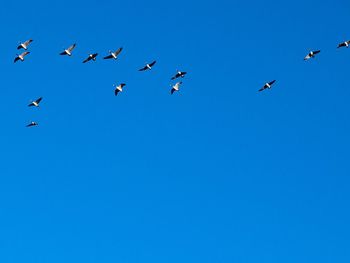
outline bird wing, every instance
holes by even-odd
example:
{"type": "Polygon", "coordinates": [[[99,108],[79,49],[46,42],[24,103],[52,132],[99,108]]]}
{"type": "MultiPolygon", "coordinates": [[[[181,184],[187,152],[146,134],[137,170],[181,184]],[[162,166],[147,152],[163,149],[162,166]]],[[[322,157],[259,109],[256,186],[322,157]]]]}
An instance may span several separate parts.
{"type": "Polygon", "coordinates": [[[34,106],[34,105],[33,101],[32,103],[28,104],[28,107],[34,106]]]}
{"type": "Polygon", "coordinates": [[[277,80],[274,80],[270,82],[269,83],[270,86],[274,84],[276,81],[277,80]]]}
{"type": "Polygon", "coordinates": [[[75,42],[74,44],[70,46],[67,50],[71,52],[76,46],[75,42]]]}
{"type": "Polygon", "coordinates": [[[338,49],[340,47],[344,47],[346,45],[344,41],[342,44],[341,42],[338,46],[338,49]]]}
{"type": "Polygon", "coordinates": [[[154,66],[156,63],[156,61],[154,61],[148,65],[151,67],[154,66]]]}
{"type": "Polygon", "coordinates": [[[258,90],[260,92],[266,89],[265,85],[263,88],[262,86],[262,88],[258,90]]]}
{"type": "Polygon", "coordinates": [[[41,102],[42,98],[43,97],[39,97],[35,102],[38,104],[41,102]]]}
{"type": "Polygon", "coordinates": [[[116,88],[115,91],[115,96],[117,96],[120,91],[116,88]]]}
{"type": "Polygon", "coordinates": [[[178,72],[170,79],[173,80],[174,80],[180,77],[182,75],[178,72]]]}
{"type": "Polygon", "coordinates": [[[119,49],[115,51],[115,55],[118,56],[121,52],[123,49],[121,46],[119,49]]]}
{"type": "Polygon", "coordinates": [[[109,56],[104,57],[104,59],[110,59],[114,57],[111,55],[107,55],[109,56]]]}
{"type": "Polygon", "coordinates": [[[148,69],[148,68],[149,67],[145,66],[142,68],[138,70],[140,71],[144,71],[148,69]]]}
{"type": "Polygon", "coordinates": [[[34,40],[30,39],[26,41],[23,43],[25,46],[27,46],[34,40]]]}
{"type": "Polygon", "coordinates": [[[314,53],[315,55],[321,52],[319,51],[321,50],[319,50],[313,51],[313,55],[314,53]]]}
{"type": "Polygon", "coordinates": [[[23,52],[20,56],[24,57],[30,53],[29,51],[24,51],[26,52],[23,52]]]}
{"type": "Polygon", "coordinates": [[[182,82],[177,82],[175,85],[176,88],[179,88],[181,86],[182,82]]]}
{"type": "Polygon", "coordinates": [[[21,59],[17,56],[14,60],[14,64],[15,63],[19,60],[21,59]]]}
{"type": "Polygon", "coordinates": [[[171,90],[171,95],[176,91],[173,87],[171,90]]]}
{"type": "Polygon", "coordinates": [[[85,63],[91,60],[92,58],[90,55],[82,62],[85,63]]]}

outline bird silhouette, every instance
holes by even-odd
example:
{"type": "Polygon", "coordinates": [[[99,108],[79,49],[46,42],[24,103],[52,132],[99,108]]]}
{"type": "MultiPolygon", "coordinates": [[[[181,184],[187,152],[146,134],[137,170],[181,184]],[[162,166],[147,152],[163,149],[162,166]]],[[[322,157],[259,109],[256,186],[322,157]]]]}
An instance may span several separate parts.
{"type": "Polygon", "coordinates": [[[110,51],[109,50],[110,55],[104,57],[104,59],[112,59],[116,60],[123,49],[121,46],[119,49],[114,52],[110,51]]]}
{"type": "Polygon", "coordinates": [[[346,41],[345,41],[339,44],[338,44],[337,48],[345,47],[348,48],[350,44],[350,40],[346,41]]]}
{"type": "Polygon", "coordinates": [[[265,84],[260,90],[259,88],[259,92],[264,90],[267,89],[271,89],[272,85],[277,81],[275,80],[271,81],[267,83],[265,83],[265,84]]]}
{"type": "Polygon", "coordinates": [[[95,53],[91,54],[82,62],[85,63],[91,60],[96,61],[96,57],[98,56],[98,53],[95,53]]]}
{"type": "Polygon", "coordinates": [[[142,68],[138,70],[141,71],[151,70],[152,68],[156,63],[156,61],[151,62],[153,63],[148,63],[142,68]]]}
{"type": "Polygon", "coordinates": [[[38,123],[37,123],[33,121],[32,121],[27,125],[25,126],[27,127],[31,127],[38,126],[38,123]]]}
{"type": "Polygon", "coordinates": [[[173,80],[174,80],[178,78],[183,78],[187,73],[188,72],[177,71],[177,73],[170,79],[173,80]]]}
{"type": "Polygon", "coordinates": [[[75,42],[74,44],[69,47],[59,54],[62,55],[66,55],[71,56],[72,54],[72,52],[76,46],[75,42]]]}
{"type": "Polygon", "coordinates": [[[320,54],[320,50],[315,50],[317,51],[310,51],[304,58],[304,60],[309,60],[310,58],[314,58],[316,54],[317,55],[319,52],[320,54]]]}
{"type": "Polygon", "coordinates": [[[172,86],[171,93],[172,94],[177,91],[179,91],[180,85],[181,87],[182,82],[177,82],[176,84],[172,86]]]}
{"type": "Polygon", "coordinates": [[[23,62],[26,55],[27,57],[27,55],[31,53],[28,51],[23,52],[22,54],[18,55],[17,56],[14,60],[14,64],[15,63],[20,60],[23,62]]]}
{"type": "Polygon", "coordinates": [[[122,83],[117,86],[116,87],[114,93],[115,91],[115,96],[117,96],[119,92],[122,92],[123,91],[123,87],[127,85],[124,83],[122,83]]]}
{"type": "Polygon", "coordinates": [[[39,107],[39,105],[42,99],[42,97],[40,97],[34,101],[33,101],[27,106],[30,107],[39,107]]]}
{"type": "Polygon", "coordinates": [[[18,50],[24,48],[22,49],[27,50],[28,47],[31,42],[33,42],[33,40],[31,39],[28,40],[22,43],[21,42],[17,48],[18,50]]]}

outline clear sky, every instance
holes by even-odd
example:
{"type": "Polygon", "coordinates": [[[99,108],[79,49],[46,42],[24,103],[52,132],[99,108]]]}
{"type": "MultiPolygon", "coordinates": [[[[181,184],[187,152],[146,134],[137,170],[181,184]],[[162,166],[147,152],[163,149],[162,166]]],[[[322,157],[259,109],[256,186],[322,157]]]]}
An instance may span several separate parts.
{"type": "Polygon", "coordinates": [[[350,3],[346,1],[237,1],[233,0],[173,1],[156,0],[142,1],[3,1],[0,11],[1,33],[0,65],[1,69],[0,234],[0,263],[111,263],[141,263],[233,262],[256,263],[350,262],[349,168],[350,128],[349,116],[350,108],[350,49],[336,49],[338,43],[350,39],[349,20],[350,3]],[[18,42],[34,38],[25,62],[13,63],[18,42]],[[171,77],[178,69],[188,72],[180,91],[170,96],[171,77]],[[117,61],[106,61],[101,58],[121,46],[125,48],[117,61]],[[72,57],[62,57],[57,54],[73,43],[78,43],[72,57]],[[97,62],[82,64],[82,60],[91,52],[99,52],[97,62]],[[314,59],[306,62],[302,60],[309,51],[321,48],[321,53],[314,59]],[[153,60],[158,60],[152,71],[138,72],[139,67],[153,60]],[[258,93],[262,84],[273,79],[277,80],[273,89],[258,93]],[[27,108],[29,101],[42,96],[41,108],[27,108]],[[127,83],[122,93],[115,97],[113,83],[127,83]],[[33,119],[40,126],[28,129],[24,126],[33,119]]]}

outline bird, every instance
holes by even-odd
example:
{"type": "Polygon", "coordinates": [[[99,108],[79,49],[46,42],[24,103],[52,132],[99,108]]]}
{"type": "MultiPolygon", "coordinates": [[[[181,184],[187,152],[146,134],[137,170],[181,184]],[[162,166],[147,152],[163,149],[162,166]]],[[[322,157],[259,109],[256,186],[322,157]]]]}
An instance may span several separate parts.
{"type": "Polygon", "coordinates": [[[316,54],[320,53],[320,50],[315,50],[317,51],[310,51],[304,58],[304,60],[309,60],[310,58],[314,58],[316,54]]]}
{"type": "Polygon", "coordinates": [[[17,48],[18,50],[24,48],[22,49],[27,50],[28,47],[31,42],[33,42],[33,40],[31,39],[28,40],[22,43],[21,42],[17,48]]]}
{"type": "Polygon", "coordinates": [[[27,125],[25,126],[27,127],[31,127],[38,126],[38,123],[37,123],[33,121],[32,121],[27,125]]]}
{"type": "Polygon", "coordinates": [[[180,85],[183,83],[181,82],[182,81],[178,82],[174,85],[172,86],[171,93],[172,95],[175,91],[179,91],[180,85]]]}
{"type": "Polygon", "coordinates": [[[120,48],[115,51],[116,52],[109,51],[110,55],[109,55],[103,58],[106,59],[114,59],[116,60],[123,49],[121,46],[120,48]]]}
{"type": "Polygon", "coordinates": [[[19,60],[24,61],[24,57],[30,53],[29,51],[26,51],[22,53],[23,54],[17,55],[18,56],[14,59],[14,63],[15,63],[19,60]]]}
{"type": "Polygon", "coordinates": [[[39,105],[42,99],[42,97],[40,97],[34,101],[31,102],[28,106],[29,107],[33,107],[31,106],[38,107],[39,107],[39,105]]]}
{"type": "Polygon", "coordinates": [[[117,96],[119,92],[122,92],[123,91],[123,87],[127,85],[124,83],[119,84],[117,87],[116,85],[115,92],[115,96],[117,96]]]}
{"type": "Polygon", "coordinates": [[[170,79],[173,80],[174,80],[181,77],[182,79],[187,73],[188,72],[177,71],[177,73],[170,79]]]}
{"type": "Polygon", "coordinates": [[[73,49],[77,46],[76,45],[74,42],[74,44],[70,46],[70,47],[66,49],[62,52],[61,51],[60,55],[66,55],[71,56],[72,54],[73,49]]]}
{"type": "Polygon", "coordinates": [[[153,63],[148,63],[142,68],[138,70],[141,71],[151,70],[152,68],[156,63],[156,61],[151,62],[153,63]]]}
{"type": "Polygon", "coordinates": [[[95,53],[91,54],[82,62],[85,63],[91,60],[96,61],[96,57],[98,56],[98,53],[95,53]]]}
{"type": "Polygon", "coordinates": [[[348,48],[350,44],[350,40],[343,42],[339,44],[338,44],[337,48],[346,47],[348,48]]]}
{"type": "Polygon", "coordinates": [[[259,92],[265,90],[266,89],[270,89],[275,82],[277,80],[273,80],[267,83],[265,83],[265,84],[260,90],[259,88],[259,92]]]}

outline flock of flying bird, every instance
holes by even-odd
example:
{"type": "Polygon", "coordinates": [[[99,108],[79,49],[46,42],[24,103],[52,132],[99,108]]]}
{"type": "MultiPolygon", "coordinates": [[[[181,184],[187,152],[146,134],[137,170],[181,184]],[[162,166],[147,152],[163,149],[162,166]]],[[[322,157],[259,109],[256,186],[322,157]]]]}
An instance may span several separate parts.
{"type": "MultiPolygon", "coordinates": [[[[28,50],[29,45],[34,41],[30,39],[19,44],[17,48],[19,50],[24,49],[25,51],[15,57],[14,62],[15,63],[18,61],[24,61],[26,56],[31,53],[28,50]]],[[[121,47],[115,51],[109,51],[109,55],[106,56],[102,59],[112,59],[116,60],[124,48],[121,47]]],[[[73,44],[59,54],[63,56],[67,55],[68,56],[72,56],[72,53],[76,46],[76,44],[73,44]]],[[[152,61],[151,63],[147,63],[144,67],[140,68],[139,71],[144,71],[151,70],[156,63],[156,61],[152,61]]],[[[90,61],[96,61],[96,57],[98,56],[98,53],[91,53],[87,58],[83,60],[83,63],[86,63],[90,61]]],[[[175,75],[170,80],[175,80],[180,78],[184,78],[187,72],[181,71],[177,71],[175,75]]],[[[177,81],[172,87],[170,91],[171,94],[179,90],[181,85],[182,85],[182,81],[177,81]]],[[[119,92],[123,92],[123,87],[127,85],[124,83],[119,84],[114,86],[116,87],[114,91],[116,97],[119,92]]],[[[32,102],[27,106],[32,107],[39,107],[40,102],[42,101],[42,97],[41,97],[32,102]]],[[[39,124],[36,122],[32,121],[25,127],[33,127],[39,124]]]]}
{"type": "MultiPolygon", "coordinates": [[[[310,51],[304,58],[305,62],[306,61],[312,58],[316,58],[314,57],[322,51],[320,50],[313,50],[315,51],[310,51]]],[[[271,89],[272,85],[276,82],[276,80],[272,80],[272,81],[265,83],[263,87],[258,90],[259,92],[267,89],[271,89]]],[[[344,47],[348,48],[350,45],[350,40],[346,41],[345,41],[338,44],[337,48],[341,48],[344,47]]]]}
{"type": "MultiPolygon", "coordinates": [[[[19,60],[24,62],[25,56],[29,55],[28,46],[34,41],[31,39],[19,44],[17,48],[18,50],[22,49],[26,50],[24,52],[16,56],[14,60],[15,64],[19,60]]],[[[109,55],[105,56],[104,59],[112,59],[116,60],[124,48],[121,47],[115,51],[109,51],[109,55]]],[[[60,55],[66,55],[71,56],[73,51],[77,44],[73,44],[62,52],[61,51],[60,55]]],[[[304,58],[305,61],[315,57],[316,55],[320,53],[320,50],[315,50],[309,52],[304,58]]],[[[258,90],[259,92],[263,91],[267,89],[271,89],[276,80],[272,80],[272,81],[265,83],[263,87],[258,90]]],[[[83,63],[86,63],[90,61],[96,61],[96,57],[98,56],[98,53],[89,54],[87,58],[83,60],[83,63]]],[[[147,64],[143,67],[138,70],[143,71],[151,70],[156,63],[156,61],[151,62],[147,64]]],[[[170,93],[172,94],[177,91],[178,91],[183,81],[177,81],[172,87],[170,93]]],[[[188,73],[183,71],[178,71],[170,80],[175,80],[179,78],[182,78],[188,73]]],[[[124,83],[119,84],[115,86],[115,90],[114,92],[117,97],[118,93],[123,91],[123,87],[127,85],[124,83]]],[[[42,101],[42,96],[36,100],[31,102],[28,106],[31,107],[39,107],[40,102],[42,101]]],[[[338,44],[337,48],[346,47],[347,49],[350,45],[350,40],[338,44]]],[[[39,123],[32,121],[25,127],[30,127],[37,126],[39,123]]]]}

